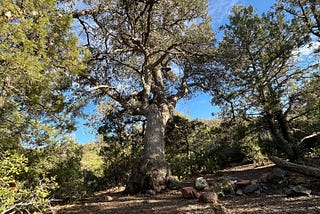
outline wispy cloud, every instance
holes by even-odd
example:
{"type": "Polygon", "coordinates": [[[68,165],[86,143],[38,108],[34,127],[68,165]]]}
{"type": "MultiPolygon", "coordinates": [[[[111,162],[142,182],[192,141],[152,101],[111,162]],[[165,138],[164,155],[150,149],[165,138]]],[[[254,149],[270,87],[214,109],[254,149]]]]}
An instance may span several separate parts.
{"type": "Polygon", "coordinates": [[[209,0],[209,6],[208,11],[209,9],[209,15],[214,19],[214,23],[219,25],[220,24],[226,19],[231,12],[232,7],[235,5],[244,4],[245,1],[243,0],[209,0]]]}
{"type": "Polygon", "coordinates": [[[304,46],[299,49],[294,51],[295,56],[297,54],[299,54],[301,56],[308,56],[313,53],[320,48],[320,42],[318,41],[313,41],[315,42],[311,42],[311,43],[304,46]]]}
{"type": "Polygon", "coordinates": [[[308,65],[319,63],[320,60],[318,56],[319,56],[319,52],[316,51],[320,50],[320,42],[318,41],[314,41],[298,49],[293,51],[293,60],[298,63],[299,62],[308,65]],[[317,54],[315,55],[313,54],[317,52],[317,54]]]}

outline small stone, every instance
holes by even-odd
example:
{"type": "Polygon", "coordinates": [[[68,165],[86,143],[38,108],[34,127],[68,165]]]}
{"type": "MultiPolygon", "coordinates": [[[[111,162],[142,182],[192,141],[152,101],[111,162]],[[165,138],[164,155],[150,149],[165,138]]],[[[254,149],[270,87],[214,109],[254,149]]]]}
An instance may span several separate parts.
{"type": "Polygon", "coordinates": [[[185,187],[180,190],[182,194],[182,197],[188,199],[194,199],[199,198],[200,194],[197,191],[197,190],[192,187],[185,187]]]}
{"type": "Polygon", "coordinates": [[[212,203],[216,204],[218,201],[218,195],[216,193],[212,192],[205,192],[201,194],[199,198],[199,202],[206,203],[212,203]]]}
{"type": "Polygon", "coordinates": [[[311,194],[311,190],[308,189],[300,185],[295,186],[291,187],[285,191],[285,193],[287,196],[288,197],[293,197],[306,196],[310,196],[311,194]]]}
{"type": "Polygon", "coordinates": [[[260,189],[260,185],[255,184],[251,184],[251,185],[246,186],[243,191],[245,194],[250,194],[255,192],[255,191],[260,189]]]}
{"type": "Polygon", "coordinates": [[[243,189],[239,189],[236,191],[236,195],[242,196],[244,193],[243,194],[243,189]]]}
{"type": "Polygon", "coordinates": [[[284,179],[285,181],[285,177],[287,173],[281,169],[280,168],[276,168],[272,170],[271,174],[269,174],[267,178],[269,182],[274,183],[274,184],[277,183],[281,183],[284,179]]]}
{"type": "Polygon", "coordinates": [[[259,189],[255,191],[254,192],[255,195],[260,195],[261,194],[261,190],[259,189]]]}
{"type": "Polygon", "coordinates": [[[109,202],[113,201],[113,197],[109,196],[106,196],[105,199],[108,203],[109,202]]]}
{"type": "Polygon", "coordinates": [[[305,177],[297,176],[298,177],[294,177],[290,180],[292,180],[292,183],[296,184],[296,185],[308,183],[307,182],[305,177]]]}
{"type": "Polygon", "coordinates": [[[206,180],[202,177],[198,177],[195,182],[195,186],[196,190],[202,191],[203,190],[207,187],[209,186],[206,180]]]}

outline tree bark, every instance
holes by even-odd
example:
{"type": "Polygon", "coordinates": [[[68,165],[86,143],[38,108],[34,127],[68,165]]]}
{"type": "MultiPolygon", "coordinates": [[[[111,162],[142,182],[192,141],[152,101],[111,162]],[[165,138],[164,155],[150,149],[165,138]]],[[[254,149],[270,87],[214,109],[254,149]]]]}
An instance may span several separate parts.
{"type": "Polygon", "coordinates": [[[320,169],[303,165],[296,164],[289,162],[286,161],[277,157],[272,156],[268,158],[278,166],[282,168],[297,172],[305,175],[314,177],[319,178],[320,178],[320,169]]]}
{"type": "Polygon", "coordinates": [[[141,192],[145,192],[148,190],[152,190],[158,193],[166,189],[167,182],[171,174],[170,168],[165,158],[165,151],[164,149],[165,143],[164,139],[165,135],[165,128],[168,120],[171,114],[171,111],[169,105],[165,104],[158,106],[155,104],[151,104],[146,113],[147,121],[146,132],[144,138],[144,150],[141,158],[134,164],[131,175],[126,188],[125,193],[129,194],[133,194],[141,192]]]}
{"type": "Polygon", "coordinates": [[[296,159],[296,156],[291,144],[289,143],[279,131],[275,122],[274,116],[270,113],[267,113],[265,116],[266,119],[268,124],[269,129],[272,135],[273,140],[276,147],[275,149],[279,152],[283,152],[286,156],[287,155],[290,160],[292,160],[296,159]]]}

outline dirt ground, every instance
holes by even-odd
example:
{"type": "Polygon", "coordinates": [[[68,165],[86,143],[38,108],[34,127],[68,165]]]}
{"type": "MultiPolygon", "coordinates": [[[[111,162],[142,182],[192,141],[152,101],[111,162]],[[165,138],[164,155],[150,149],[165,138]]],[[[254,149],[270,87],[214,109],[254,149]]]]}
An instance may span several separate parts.
{"type": "MultiPolygon", "coordinates": [[[[92,197],[82,201],[70,204],[58,205],[53,207],[53,211],[58,214],[86,213],[87,214],[141,214],[145,213],[150,214],[204,214],[208,213],[212,214],[217,213],[216,205],[197,202],[199,201],[195,199],[183,199],[179,190],[171,190],[161,194],[153,195],[142,194],[126,196],[122,194],[124,187],[120,187],[112,189],[97,193],[92,197]]],[[[229,213],[240,214],[257,214],[255,213],[270,214],[288,213],[293,214],[320,214],[320,196],[316,195],[296,197],[287,197],[279,191],[275,190],[273,194],[267,193],[255,194],[248,196],[244,195],[240,196],[232,195],[227,195],[223,197],[219,197],[219,204],[225,207],[229,213]]],[[[217,179],[229,176],[252,180],[257,179],[263,174],[271,171],[276,166],[270,165],[263,167],[255,167],[253,164],[235,167],[219,171],[214,174],[207,175],[203,175],[208,181],[213,182],[217,179]]],[[[320,181],[316,180],[313,180],[307,184],[319,188],[320,181]]],[[[192,178],[183,182],[183,186],[192,186],[192,178]]]]}

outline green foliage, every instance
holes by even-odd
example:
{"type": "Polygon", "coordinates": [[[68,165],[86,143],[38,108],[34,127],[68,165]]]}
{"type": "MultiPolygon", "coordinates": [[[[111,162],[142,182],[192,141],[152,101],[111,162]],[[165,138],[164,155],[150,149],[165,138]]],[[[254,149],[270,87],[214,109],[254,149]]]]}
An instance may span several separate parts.
{"type": "Polygon", "coordinates": [[[142,149],[142,145],[138,145],[133,141],[122,142],[121,144],[119,141],[108,140],[110,141],[104,141],[105,146],[103,146],[101,151],[101,155],[104,159],[105,164],[103,165],[104,171],[104,175],[103,179],[105,187],[110,187],[118,185],[124,185],[128,179],[133,165],[138,158],[142,149]]]}
{"type": "Polygon", "coordinates": [[[86,52],[77,46],[77,38],[71,33],[72,16],[58,8],[58,2],[53,0],[35,0],[12,1],[0,0],[0,122],[0,151],[4,151],[0,158],[1,174],[0,178],[1,212],[5,210],[24,213],[35,212],[44,213],[48,207],[53,191],[63,191],[76,189],[80,186],[77,175],[81,175],[80,170],[77,150],[71,146],[70,139],[68,133],[74,130],[74,122],[73,117],[79,113],[80,103],[74,102],[74,97],[67,97],[71,88],[76,89],[73,83],[76,74],[84,70],[85,66],[82,62],[86,52]],[[69,145],[62,149],[70,153],[65,157],[60,151],[65,143],[69,145]],[[18,186],[16,191],[8,187],[8,183],[18,186]],[[67,182],[71,187],[67,189],[67,182]],[[64,169],[67,175],[62,174],[64,169]],[[69,176],[68,179],[62,176],[69,176]],[[72,183],[77,181],[77,185],[72,183]]]}
{"type": "Polygon", "coordinates": [[[220,196],[225,196],[225,194],[235,194],[235,186],[236,188],[235,181],[231,178],[225,178],[219,182],[214,183],[210,188],[220,196]]]}
{"type": "Polygon", "coordinates": [[[101,145],[97,143],[89,143],[82,146],[82,151],[81,168],[82,170],[86,170],[92,172],[94,176],[98,177],[102,177],[103,175],[103,167],[102,167],[104,163],[103,159],[100,155],[101,149],[101,145]]]}
{"type": "Polygon", "coordinates": [[[316,36],[320,39],[320,24],[319,19],[320,13],[319,6],[319,2],[315,1],[297,0],[280,0],[277,5],[278,9],[284,10],[289,14],[295,16],[301,20],[301,25],[305,28],[307,28],[309,32],[316,36]]]}
{"type": "Polygon", "coordinates": [[[82,151],[82,147],[74,142],[70,142],[65,144],[59,145],[53,148],[51,155],[53,164],[52,170],[48,170],[51,176],[55,177],[58,187],[53,193],[53,197],[67,200],[74,200],[82,198],[91,192],[91,189],[87,188],[84,184],[84,175],[81,166],[82,151]]]}
{"type": "MultiPolygon", "coordinates": [[[[218,61],[221,71],[221,87],[212,89],[214,97],[213,102],[221,107],[223,116],[227,118],[241,118],[250,121],[260,117],[264,119],[264,124],[258,124],[261,129],[268,130],[271,134],[271,144],[279,154],[283,154],[293,160],[300,154],[295,151],[295,147],[303,137],[295,138],[296,130],[293,123],[300,117],[306,115],[315,118],[313,109],[306,106],[304,100],[309,96],[308,103],[317,103],[317,89],[310,90],[309,85],[312,81],[312,77],[318,72],[318,61],[303,62],[298,50],[310,44],[310,37],[297,17],[285,17],[285,13],[280,10],[271,10],[261,15],[255,13],[253,7],[238,6],[233,8],[233,13],[229,18],[230,23],[223,26],[224,38],[219,42],[218,61]]],[[[254,132],[258,134],[256,130],[252,130],[254,132]]]]}
{"type": "Polygon", "coordinates": [[[45,144],[50,135],[52,128],[64,133],[66,129],[72,130],[73,126],[71,109],[74,109],[66,98],[65,93],[71,86],[73,75],[79,73],[85,67],[81,62],[80,49],[76,46],[77,40],[72,34],[70,29],[72,17],[57,9],[57,2],[53,0],[45,0],[35,1],[31,0],[19,1],[10,1],[0,0],[0,23],[1,27],[0,32],[0,118],[2,122],[0,126],[0,145],[2,149],[13,148],[17,146],[18,142],[22,142],[28,146],[32,145],[41,146],[45,144]]]}
{"type": "Polygon", "coordinates": [[[101,182],[107,187],[125,184],[128,179],[132,167],[134,163],[138,158],[142,150],[144,129],[145,129],[145,122],[144,118],[136,116],[136,117],[131,116],[120,111],[116,108],[106,104],[103,111],[104,118],[98,130],[100,137],[99,145],[101,146],[100,151],[100,155],[102,156],[104,163],[103,170],[104,168],[104,176],[101,182]],[[109,106],[109,108],[105,107],[109,106]]]}
{"type": "Polygon", "coordinates": [[[173,174],[178,176],[182,176],[189,175],[197,171],[203,171],[207,169],[208,165],[203,162],[203,158],[207,148],[211,141],[211,135],[210,137],[209,126],[204,122],[206,121],[191,120],[187,118],[180,114],[175,114],[172,118],[168,123],[166,131],[166,156],[171,168],[173,174]]]}
{"type": "Polygon", "coordinates": [[[168,123],[166,135],[166,151],[167,157],[174,175],[181,176],[189,175],[193,173],[200,173],[211,172],[217,169],[229,166],[235,163],[239,163],[255,162],[260,164],[267,158],[262,154],[259,136],[253,131],[252,124],[242,121],[240,117],[237,123],[231,123],[227,121],[203,121],[191,120],[181,115],[174,115],[171,121],[168,123]]]}
{"type": "Polygon", "coordinates": [[[7,213],[20,212],[22,213],[27,212],[42,213],[46,211],[50,206],[50,202],[48,197],[50,194],[50,192],[56,188],[56,184],[53,179],[42,177],[31,178],[27,176],[31,175],[29,166],[28,165],[28,160],[25,156],[20,154],[6,152],[0,156],[0,213],[7,213]]]}

